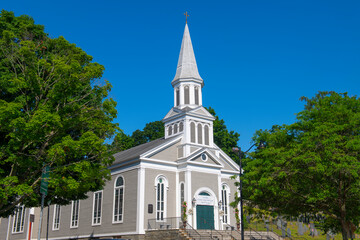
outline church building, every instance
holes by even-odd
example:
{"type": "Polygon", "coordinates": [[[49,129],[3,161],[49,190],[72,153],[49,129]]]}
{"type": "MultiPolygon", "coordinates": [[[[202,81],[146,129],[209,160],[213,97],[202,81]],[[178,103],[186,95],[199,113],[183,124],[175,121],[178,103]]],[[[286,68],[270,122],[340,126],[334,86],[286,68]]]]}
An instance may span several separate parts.
{"type": "MultiPolygon", "coordinates": [[[[231,177],[239,174],[239,166],[214,143],[213,130],[213,122],[215,118],[204,108],[202,100],[204,81],[199,74],[188,27],[186,23],[183,36],[179,58],[175,76],[171,82],[174,94],[173,106],[163,119],[165,130],[165,137],[132,148],[115,154],[115,160],[109,168],[111,172],[111,178],[102,190],[88,193],[88,198],[84,200],[73,201],[68,206],[51,205],[49,211],[49,224],[48,239],[55,239],[121,238],[130,239],[143,239],[144,235],[148,229],[162,229],[179,228],[183,226],[182,214],[184,201],[187,203],[187,224],[196,229],[212,229],[223,230],[236,225],[234,210],[229,204],[234,200],[234,195],[238,191],[231,177]]],[[[0,226],[0,239],[6,240],[25,239],[37,239],[38,233],[40,209],[32,209],[20,208],[15,214],[6,219],[1,219],[0,226]],[[35,221],[30,223],[30,215],[35,215],[35,221]]],[[[47,207],[44,211],[42,224],[41,239],[46,239],[47,219],[47,207]]]]}

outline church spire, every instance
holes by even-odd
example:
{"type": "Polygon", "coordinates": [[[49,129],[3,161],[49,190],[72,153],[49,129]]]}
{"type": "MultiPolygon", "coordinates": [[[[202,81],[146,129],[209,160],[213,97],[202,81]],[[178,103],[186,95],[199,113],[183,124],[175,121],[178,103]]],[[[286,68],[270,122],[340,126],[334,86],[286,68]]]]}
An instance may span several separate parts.
{"type": "Polygon", "coordinates": [[[192,44],[188,27],[187,23],[186,23],[182,41],[181,48],[179,56],[176,74],[172,82],[173,87],[174,86],[178,83],[184,81],[193,81],[199,83],[203,86],[203,81],[199,74],[196,62],[192,44]]]}

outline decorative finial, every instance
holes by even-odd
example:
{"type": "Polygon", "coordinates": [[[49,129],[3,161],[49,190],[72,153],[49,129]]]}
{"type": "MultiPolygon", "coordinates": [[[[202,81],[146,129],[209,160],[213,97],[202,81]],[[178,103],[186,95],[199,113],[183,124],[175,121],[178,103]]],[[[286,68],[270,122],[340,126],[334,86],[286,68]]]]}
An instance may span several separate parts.
{"type": "Polygon", "coordinates": [[[187,24],[187,19],[189,16],[187,12],[184,13],[184,14],[186,18],[186,22],[187,24]]]}

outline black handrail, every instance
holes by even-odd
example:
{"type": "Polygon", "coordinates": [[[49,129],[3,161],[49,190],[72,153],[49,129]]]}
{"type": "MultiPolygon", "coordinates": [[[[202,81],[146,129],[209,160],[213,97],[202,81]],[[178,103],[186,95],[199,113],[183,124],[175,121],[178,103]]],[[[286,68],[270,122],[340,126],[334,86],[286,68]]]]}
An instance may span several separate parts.
{"type": "Polygon", "coordinates": [[[190,237],[196,240],[198,236],[198,240],[199,239],[204,239],[202,238],[208,239],[212,237],[210,236],[204,236],[197,231],[188,223],[186,223],[186,228],[184,229],[188,235],[190,237]],[[197,236],[191,236],[193,235],[189,232],[195,233],[197,236]]]}

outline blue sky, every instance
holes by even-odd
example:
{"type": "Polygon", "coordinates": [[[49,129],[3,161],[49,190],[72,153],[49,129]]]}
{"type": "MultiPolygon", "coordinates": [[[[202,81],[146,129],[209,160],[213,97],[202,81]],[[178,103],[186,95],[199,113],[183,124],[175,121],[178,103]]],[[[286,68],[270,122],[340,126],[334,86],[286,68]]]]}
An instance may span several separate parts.
{"type": "Polygon", "coordinates": [[[200,74],[204,80],[203,97],[203,104],[214,108],[219,116],[224,119],[228,128],[241,134],[239,145],[244,149],[250,146],[251,138],[256,130],[270,128],[275,124],[291,123],[295,121],[295,114],[303,109],[303,102],[298,101],[301,96],[311,97],[319,91],[328,91],[347,92],[351,95],[359,95],[360,67],[360,0],[342,1],[299,0],[292,1],[244,0],[232,1],[111,1],[107,0],[99,1],[64,1],[16,0],[18,1],[2,1],[1,8],[12,11],[17,15],[27,14],[33,17],[37,24],[45,25],[45,30],[53,37],[63,36],[69,41],[82,48],[106,69],[103,77],[113,84],[111,95],[117,102],[118,116],[117,121],[126,134],[130,134],[137,129],[142,129],[147,122],[161,120],[173,105],[173,91],[171,83],[175,73],[185,21],[184,12],[188,10],[189,16],[188,23],[200,74]]]}

